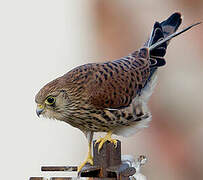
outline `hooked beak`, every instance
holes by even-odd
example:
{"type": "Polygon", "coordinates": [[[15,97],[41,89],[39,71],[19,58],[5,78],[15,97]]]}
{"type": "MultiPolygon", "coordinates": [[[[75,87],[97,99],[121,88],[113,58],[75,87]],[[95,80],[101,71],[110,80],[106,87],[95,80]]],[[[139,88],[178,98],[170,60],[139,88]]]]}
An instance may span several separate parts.
{"type": "Polygon", "coordinates": [[[44,106],[40,104],[37,105],[36,113],[39,118],[41,114],[44,110],[44,106]]]}

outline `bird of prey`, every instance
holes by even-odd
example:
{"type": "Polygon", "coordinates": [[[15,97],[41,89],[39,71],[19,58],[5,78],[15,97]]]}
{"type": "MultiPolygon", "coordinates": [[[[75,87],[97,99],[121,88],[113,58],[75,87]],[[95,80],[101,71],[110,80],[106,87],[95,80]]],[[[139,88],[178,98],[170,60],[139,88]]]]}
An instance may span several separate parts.
{"type": "Polygon", "coordinates": [[[102,63],[91,63],[79,66],[45,85],[38,93],[35,98],[37,105],[36,113],[45,117],[63,121],[81,130],[86,136],[88,140],[88,155],[85,161],[79,166],[78,170],[79,172],[86,163],[94,164],[93,163],[91,148],[92,140],[94,132],[107,132],[105,137],[97,140],[96,143],[99,143],[98,149],[100,150],[105,142],[108,141],[116,145],[117,141],[110,136],[114,134],[126,137],[135,133],[139,130],[147,126],[151,119],[151,115],[147,107],[148,100],[151,95],[157,80],[157,70],[166,63],[164,57],[170,39],[186,31],[199,23],[194,24],[186,28],[179,32],[176,32],[182,21],[180,13],[174,13],[167,19],[161,23],[156,22],[153,27],[152,32],[149,38],[142,48],[123,58],[102,63]]]}

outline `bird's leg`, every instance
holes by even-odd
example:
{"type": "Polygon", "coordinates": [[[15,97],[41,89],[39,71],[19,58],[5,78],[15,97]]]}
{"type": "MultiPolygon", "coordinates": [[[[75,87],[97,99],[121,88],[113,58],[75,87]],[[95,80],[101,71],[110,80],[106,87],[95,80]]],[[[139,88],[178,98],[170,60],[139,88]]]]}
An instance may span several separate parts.
{"type": "Polygon", "coordinates": [[[116,148],[117,146],[117,140],[116,139],[112,139],[111,137],[113,132],[111,131],[109,131],[104,138],[101,138],[96,141],[95,146],[98,142],[99,144],[98,148],[98,152],[99,152],[103,145],[106,141],[109,141],[115,145],[116,148]]]}
{"type": "Polygon", "coordinates": [[[88,154],[86,159],[79,167],[78,165],[78,170],[76,171],[80,172],[83,167],[84,167],[86,163],[90,163],[92,166],[93,164],[92,149],[91,148],[93,136],[93,132],[87,132],[86,136],[88,141],[88,154]]]}

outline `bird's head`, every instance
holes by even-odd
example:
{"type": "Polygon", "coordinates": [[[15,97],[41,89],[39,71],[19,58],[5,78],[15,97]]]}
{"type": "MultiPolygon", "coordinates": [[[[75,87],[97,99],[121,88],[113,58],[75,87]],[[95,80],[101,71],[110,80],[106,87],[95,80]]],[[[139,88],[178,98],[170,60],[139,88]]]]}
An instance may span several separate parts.
{"type": "Polygon", "coordinates": [[[37,94],[35,98],[35,101],[37,104],[36,112],[38,116],[43,115],[43,116],[52,119],[56,119],[61,120],[68,114],[63,114],[68,112],[67,109],[70,103],[70,100],[68,96],[68,90],[66,89],[64,89],[64,82],[62,78],[57,78],[44,86],[37,94]]]}

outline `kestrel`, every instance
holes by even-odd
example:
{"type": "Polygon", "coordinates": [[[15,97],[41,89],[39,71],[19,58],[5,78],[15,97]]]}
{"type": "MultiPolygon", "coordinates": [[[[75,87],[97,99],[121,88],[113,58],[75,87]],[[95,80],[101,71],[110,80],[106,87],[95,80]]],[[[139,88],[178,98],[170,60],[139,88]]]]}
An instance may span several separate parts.
{"type": "Polygon", "coordinates": [[[180,25],[182,21],[180,13],[174,13],[166,20],[160,23],[158,22],[155,23],[150,37],[142,48],[123,58],[103,63],[90,63],[75,68],[64,75],[46,84],[38,93],[35,98],[37,105],[37,116],[42,115],[45,117],[58,120],[63,121],[81,130],[86,136],[88,140],[89,147],[87,159],[82,163],[78,169],[79,172],[85,164],[88,163],[93,164],[91,149],[92,140],[94,132],[107,132],[107,135],[103,138],[99,139],[96,143],[99,143],[99,151],[104,143],[104,142],[109,141],[116,145],[117,141],[111,138],[112,133],[121,136],[129,136],[135,133],[139,130],[147,126],[151,119],[151,115],[147,107],[148,100],[156,84],[158,68],[166,63],[164,57],[170,39],[184,32],[199,23],[192,25],[177,33],[176,31],[180,25]]]}

